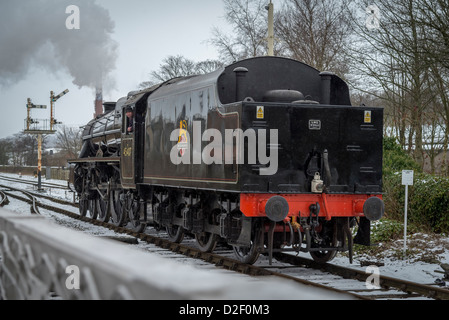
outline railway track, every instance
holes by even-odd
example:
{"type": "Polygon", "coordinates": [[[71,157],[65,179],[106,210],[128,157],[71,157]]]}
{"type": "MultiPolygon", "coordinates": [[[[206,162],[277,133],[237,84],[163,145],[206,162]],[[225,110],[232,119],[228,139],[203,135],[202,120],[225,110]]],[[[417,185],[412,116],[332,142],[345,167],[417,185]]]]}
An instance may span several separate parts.
{"type": "MultiPolygon", "coordinates": [[[[425,297],[430,299],[443,300],[449,300],[449,290],[432,285],[422,284],[414,282],[382,275],[378,274],[379,288],[377,289],[372,288],[370,289],[366,288],[351,289],[353,292],[366,293],[370,299],[407,298],[425,297]],[[402,292],[400,293],[394,291],[394,290],[402,292]]],[[[309,259],[297,256],[286,254],[281,254],[276,257],[279,261],[286,262],[295,265],[300,265],[317,270],[321,270],[341,277],[345,279],[353,279],[365,282],[372,274],[359,270],[340,266],[330,263],[321,264],[309,259]]]]}
{"type": "MultiPolygon", "coordinates": [[[[374,300],[379,299],[399,299],[426,298],[440,300],[449,300],[449,290],[437,287],[379,275],[379,288],[368,288],[365,283],[372,274],[351,268],[342,267],[330,263],[319,264],[309,259],[287,254],[277,254],[273,265],[268,265],[267,260],[262,258],[256,265],[244,264],[232,258],[232,250],[225,248],[220,249],[220,254],[203,252],[196,248],[194,244],[179,244],[169,241],[163,232],[150,234],[152,229],[148,228],[147,232],[137,233],[125,227],[118,227],[112,224],[82,216],[67,209],[63,209],[60,205],[76,207],[73,203],[38,194],[27,193],[26,198],[18,196],[9,192],[5,192],[7,195],[29,203],[36,207],[59,213],[71,218],[109,229],[130,236],[178,255],[196,259],[229,270],[252,276],[276,276],[310,286],[328,289],[337,293],[349,295],[356,299],[374,300]],[[35,200],[39,197],[46,200],[45,202],[55,201],[60,206],[56,206],[35,200]]],[[[0,185],[0,187],[17,192],[26,192],[19,189],[0,185]]]]}
{"type": "Polygon", "coordinates": [[[2,206],[9,204],[9,200],[7,196],[4,191],[1,191],[0,189],[0,207],[4,207],[2,206]]]}
{"type": "MultiPolygon", "coordinates": [[[[36,187],[38,186],[37,182],[32,181],[23,179],[0,175],[0,180],[3,180],[18,183],[30,185],[36,187]]],[[[51,188],[69,190],[68,187],[69,186],[66,186],[59,184],[45,182],[41,183],[41,186],[45,188],[51,188]]]]}
{"type": "Polygon", "coordinates": [[[37,197],[29,192],[22,190],[2,185],[0,185],[0,187],[8,189],[9,191],[3,191],[2,192],[6,198],[9,203],[9,199],[6,197],[9,197],[14,198],[28,203],[31,205],[30,208],[31,214],[40,214],[38,207],[38,202],[37,197]],[[18,191],[22,193],[27,197],[25,198],[12,193],[10,191],[14,191],[18,191]]]}

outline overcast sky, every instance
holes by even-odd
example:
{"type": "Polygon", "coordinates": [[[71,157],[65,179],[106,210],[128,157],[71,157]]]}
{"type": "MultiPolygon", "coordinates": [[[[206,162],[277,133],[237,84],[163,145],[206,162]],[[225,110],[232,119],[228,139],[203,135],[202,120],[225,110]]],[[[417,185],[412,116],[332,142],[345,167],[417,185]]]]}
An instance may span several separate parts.
{"type": "MultiPolygon", "coordinates": [[[[21,132],[24,128],[27,98],[31,98],[33,103],[49,105],[47,110],[32,110],[32,117],[36,119],[50,119],[49,102],[50,90],[58,94],[66,89],[71,91],[56,103],[56,119],[69,126],[80,126],[92,119],[94,111],[94,82],[102,76],[104,101],[115,101],[136,89],[140,82],[147,80],[150,72],[158,69],[163,59],[170,55],[181,55],[196,61],[219,58],[214,47],[205,42],[211,38],[213,26],[226,30],[230,30],[224,19],[224,8],[221,0],[171,0],[157,1],[149,0],[0,0],[0,94],[1,100],[0,139],[21,132]],[[65,13],[68,5],[77,5],[80,10],[80,29],[67,29],[66,22],[73,12],[65,13]]],[[[71,26],[75,21],[70,19],[71,26]]]]}

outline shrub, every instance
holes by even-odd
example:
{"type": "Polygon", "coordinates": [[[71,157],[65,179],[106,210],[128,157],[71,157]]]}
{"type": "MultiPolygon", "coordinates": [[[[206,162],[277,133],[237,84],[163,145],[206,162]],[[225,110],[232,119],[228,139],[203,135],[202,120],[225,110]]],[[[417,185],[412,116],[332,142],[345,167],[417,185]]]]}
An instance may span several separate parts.
{"type": "Polygon", "coordinates": [[[402,172],[402,170],[413,170],[416,172],[422,172],[422,170],[418,164],[414,161],[412,157],[405,152],[400,145],[396,142],[396,138],[388,137],[384,137],[383,144],[383,171],[384,177],[387,177],[398,172],[402,172]]]}
{"type": "Polygon", "coordinates": [[[387,218],[403,221],[404,217],[405,188],[402,184],[402,170],[415,170],[414,185],[409,187],[408,208],[408,220],[412,223],[421,227],[425,230],[430,230],[438,233],[445,232],[449,232],[449,178],[437,177],[429,174],[423,173],[419,166],[401,148],[392,138],[385,138],[384,143],[384,161],[383,174],[384,198],[387,218]]]}

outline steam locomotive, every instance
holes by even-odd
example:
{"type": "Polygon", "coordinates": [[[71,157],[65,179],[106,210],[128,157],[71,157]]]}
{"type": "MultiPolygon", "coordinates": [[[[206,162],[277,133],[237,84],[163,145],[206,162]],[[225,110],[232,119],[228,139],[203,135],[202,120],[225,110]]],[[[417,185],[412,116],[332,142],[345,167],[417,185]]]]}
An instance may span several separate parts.
{"type": "Polygon", "coordinates": [[[383,108],[351,107],[347,83],[330,72],[321,72],[298,61],[277,57],[258,57],[240,61],[209,74],[176,78],[141,91],[131,93],[114,103],[105,103],[105,114],[87,123],[83,133],[83,147],[78,159],[74,159],[73,181],[79,200],[80,214],[121,226],[127,225],[140,233],[150,224],[158,230],[164,229],[172,241],[181,242],[185,235],[193,236],[201,251],[213,251],[219,241],[232,246],[236,259],[253,264],[261,254],[268,254],[271,263],[273,255],[283,251],[308,252],[318,262],[330,261],[340,251],[348,251],[352,263],[353,242],[370,246],[370,222],[381,218],[385,211],[382,199],[382,152],[383,108]],[[357,225],[357,235],[353,239],[352,228],[357,225]]]}

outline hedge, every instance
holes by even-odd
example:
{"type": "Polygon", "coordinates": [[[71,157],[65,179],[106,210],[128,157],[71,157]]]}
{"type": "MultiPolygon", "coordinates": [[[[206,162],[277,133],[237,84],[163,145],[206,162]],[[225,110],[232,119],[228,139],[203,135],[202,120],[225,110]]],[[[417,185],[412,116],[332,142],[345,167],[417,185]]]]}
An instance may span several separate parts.
{"type": "MultiPolygon", "coordinates": [[[[437,233],[449,233],[449,178],[437,177],[424,173],[415,173],[414,186],[409,186],[408,207],[408,221],[417,225],[423,226],[423,229],[430,230],[437,233]]],[[[384,190],[386,193],[384,197],[386,208],[387,217],[390,218],[403,221],[404,213],[405,191],[405,186],[401,185],[402,181],[401,174],[399,173],[384,178],[384,190]]]]}
{"type": "Polygon", "coordinates": [[[409,186],[408,209],[408,221],[424,230],[431,231],[438,233],[449,233],[449,178],[435,176],[422,172],[419,167],[401,148],[395,141],[390,138],[386,138],[384,142],[384,173],[383,177],[384,195],[384,199],[386,207],[386,217],[394,220],[403,221],[404,217],[405,186],[402,186],[402,170],[414,170],[414,186],[409,186]]]}

